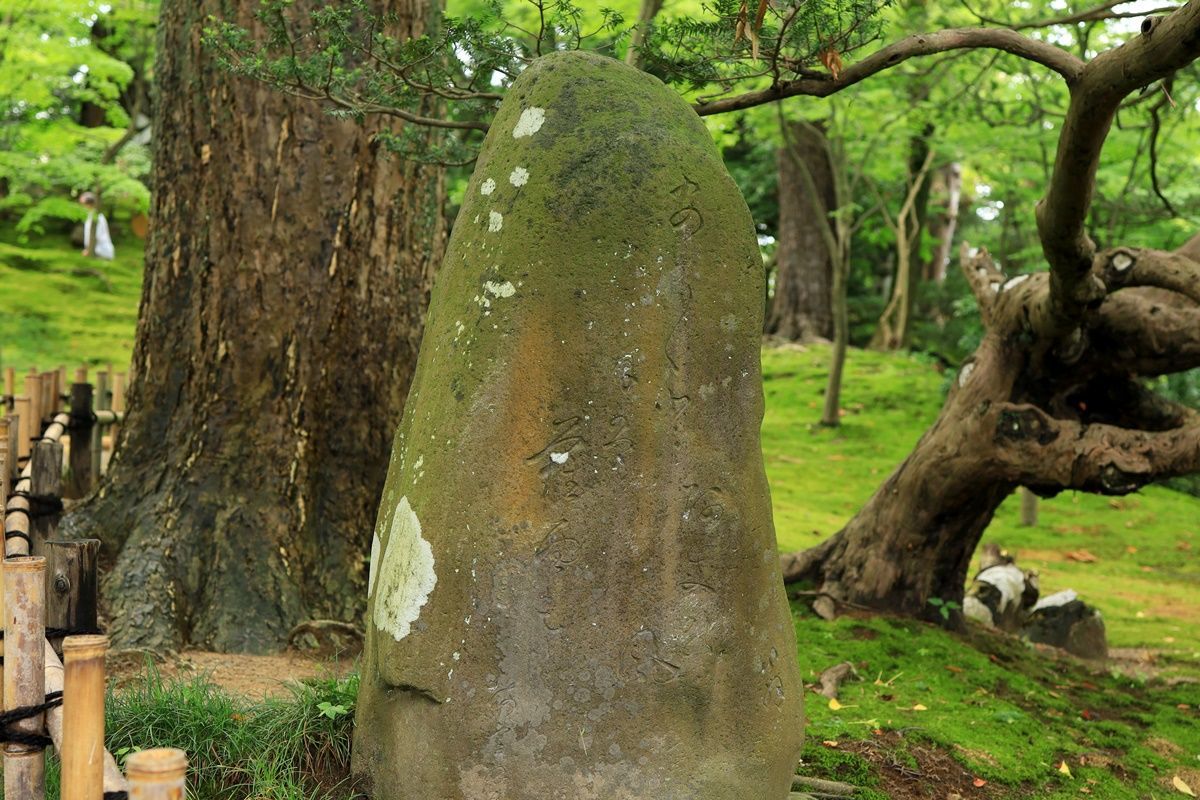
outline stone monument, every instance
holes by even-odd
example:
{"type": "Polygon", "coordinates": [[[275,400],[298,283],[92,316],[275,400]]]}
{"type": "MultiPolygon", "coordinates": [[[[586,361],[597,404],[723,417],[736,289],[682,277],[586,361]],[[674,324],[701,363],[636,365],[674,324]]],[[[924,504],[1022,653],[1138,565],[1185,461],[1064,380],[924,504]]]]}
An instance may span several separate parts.
{"type": "Polygon", "coordinates": [[[781,800],[786,798],[802,742],[802,699],[794,632],[782,584],[758,433],[763,409],[760,362],[764,275],[751,218],[703,123],[679,96],[656,79],[611,59],[572,51],[539,58],[514,83],[491,125],[436,281],[416,376],[394,447],[370,560],[368,630],[354,747],[354,770],[378,800],[781,800]]]}

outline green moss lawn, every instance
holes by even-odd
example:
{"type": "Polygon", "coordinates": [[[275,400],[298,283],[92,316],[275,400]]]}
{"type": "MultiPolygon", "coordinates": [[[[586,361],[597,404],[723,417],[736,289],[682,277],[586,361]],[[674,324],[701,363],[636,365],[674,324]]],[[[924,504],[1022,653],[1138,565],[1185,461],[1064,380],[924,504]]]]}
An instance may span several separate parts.
{"type": "Polygon", "coordinates": [[[42,370],[85,363],[96,366],[112,363],[117,371],[127,370],[131,354],[142,280],[142,241],[133,239],[116,242],[117,258],[110,261],[82,257],[66,236],[41,238],[23,244],[0,230],[0,367],[15,367],[20,377],[33,365],[42,370]]]}

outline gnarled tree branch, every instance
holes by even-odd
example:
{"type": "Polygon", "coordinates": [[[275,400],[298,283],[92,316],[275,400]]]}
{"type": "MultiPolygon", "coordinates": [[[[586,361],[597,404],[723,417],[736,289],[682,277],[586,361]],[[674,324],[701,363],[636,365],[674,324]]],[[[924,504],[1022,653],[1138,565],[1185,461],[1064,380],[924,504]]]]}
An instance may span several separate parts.
{"type": "Polygon", "coordinates": [[[1044,253],[1052,271],[1050,309],[1054,328],[1064,332],[1074,328],[1083,312],[1103,297],[1104,290],[1092,272],[1095,247],[1085,231],[1086,216],[1091,204],[1101,150],[1121,101],[1130,93],[1168,75],[1200,57],[1200,0],[1193,0],[1166,17],[1146,19],[1141,34],[1122,45],[1101,54],[1087,64],[1071,87],[1071,100],[1059,139],[1056,158],[1048,192],[1037,207],[1037,221],[1044,253]]]}
{"type": "Polygon", "coordinates": [[[1131,288],[1109,296],[1089,321],[1088,336],[1091,342],[1090,357],[1100,362],[1099,367],[1112,372],[1114,363],[1127,373],[1150,377],[1181,372],[1200,367],[1200,307],[1181,307],[1163,302],[1159,294],[1147,289],[1131,288]]]}
{"type": "Polygon", "coordinates": [[[1035,487],[1070,488],[1107,495],[1122,495],[1135,491],[1153,480],[1187,474],[1200,470],[1200,423],[1193,421],[1187,426],[1164,431],[1135,430],[1106,424],[1091,424],[1053,418],[1034,405],[1005,403],[997,407],[994,461],[998,479],[1035,487]]]}
{"type": "Polygon", "coordinates": [[[1101,275],[1110,292],[1127,287],[1155,287],[1177,293],[1200,305],[1200,263],[1180,253],[1136,248],[1118,248],[1098,253],[1095,259],[1096,272],[1101,275]]]}

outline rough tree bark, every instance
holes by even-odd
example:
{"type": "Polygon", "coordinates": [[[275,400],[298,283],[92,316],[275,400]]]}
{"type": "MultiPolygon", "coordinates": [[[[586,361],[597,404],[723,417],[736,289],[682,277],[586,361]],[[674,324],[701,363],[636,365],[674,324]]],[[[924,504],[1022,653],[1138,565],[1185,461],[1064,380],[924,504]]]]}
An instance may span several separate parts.
{"type": "MultiPolygon", "coordinates": [[[[445,244],[443,173],[388,157],[372,136],[380,122],[361,127],[327,117],[319,107],[222,72],[200,40],[208,15],[230,16],[253,30],[256,4],[203,0],[163,0],[160,23],[153,219],[135,351],[128,417],[107,481],[73,519],[74,528],[99,533],[113,563],[103,590],[117,644],[156,647],[190,644],[225,651],[264,651],[281,645],[292,626],[311,616],[358,620],[366,597],[366,562],[393,429],[399,420],[420,337],[431,274],[445,244]]],[[[424,0],[388,0],[385,9],[397,14],[398,35],[422,33],[435,7],[424,0]]]]}
{"type": "Polygon", "coordinates": [[[1068,67],[1046,52],[1037,58],[1064,73],[1072,92],[1051,181],[1036,214],[1049,272],[1005,279],[985,252],[963,254],[962,265],[978,301],[987,332],[978,350],[964,365],[936,422],[864,507],[840,532],[811,550],[783,556],[785,579],[811,582],[817,592],[838,600],[936,619],[927,603],[931,597],[961,601],[969,559],[1000,501],[1022,484],[1043,497],[1068,489],[1116,495],[1132,492],[1153,480],[1200,470],[1200,414],[1147,391],[1139,379],[1200,367],[1200,260],[1188,244],[1174,252],[1118,248],[1098,252],[1084,230],[1102,144],[1124,96],[1200,58],[1200,2],[1193,0],[1168,16],[1146,20],[1141,34],[1085,64],[1068,67]]]}
{"type": "Polygon", "coordinates": [[[832,299],[834,262],[826,243],[824,229],[829,229],[828,210],[837,208],[833,173],[829,161],[826,134],[820,123],[782,122],[786,127],[784,145],[778,150],[778,218],[775,285],[765,328],[766,333],[795,341],[834,338],[834,316],[832,299]]]}

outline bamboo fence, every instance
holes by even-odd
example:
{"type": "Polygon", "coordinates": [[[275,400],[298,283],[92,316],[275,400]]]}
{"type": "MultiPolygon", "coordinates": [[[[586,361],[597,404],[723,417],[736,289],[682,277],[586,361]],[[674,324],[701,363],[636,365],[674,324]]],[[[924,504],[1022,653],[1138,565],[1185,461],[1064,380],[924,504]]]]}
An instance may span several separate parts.
{"type": "Polygon", "coordinates": [[[186,755],[180,750],[148,750],[129,756],[126,777],[104,745],[105,657],[109,642],[97,629],[97,540],[58,540],[55,535],[64,500],[83,498],[99,480],[105,462],[107,426],[115,445],[117,427],[124,419],[125,375],[110,370],[97,372],[95,386],[87,382],[87,367],[78,368],[69,386],[65,367],[43,373],[35,369],[24,376],[23,392],[17,396],[14,369],[5,369],[0,422],[0,505],[4,534],[3,589],[0,593],[0,612],[3,616],[3,709],[0,715],[0,740],[3,744],[4,797],[8,800],[43,800],[45,793],[45,747],[52,746],[62,759],[61,800],[183,799],[186,755]]]}

